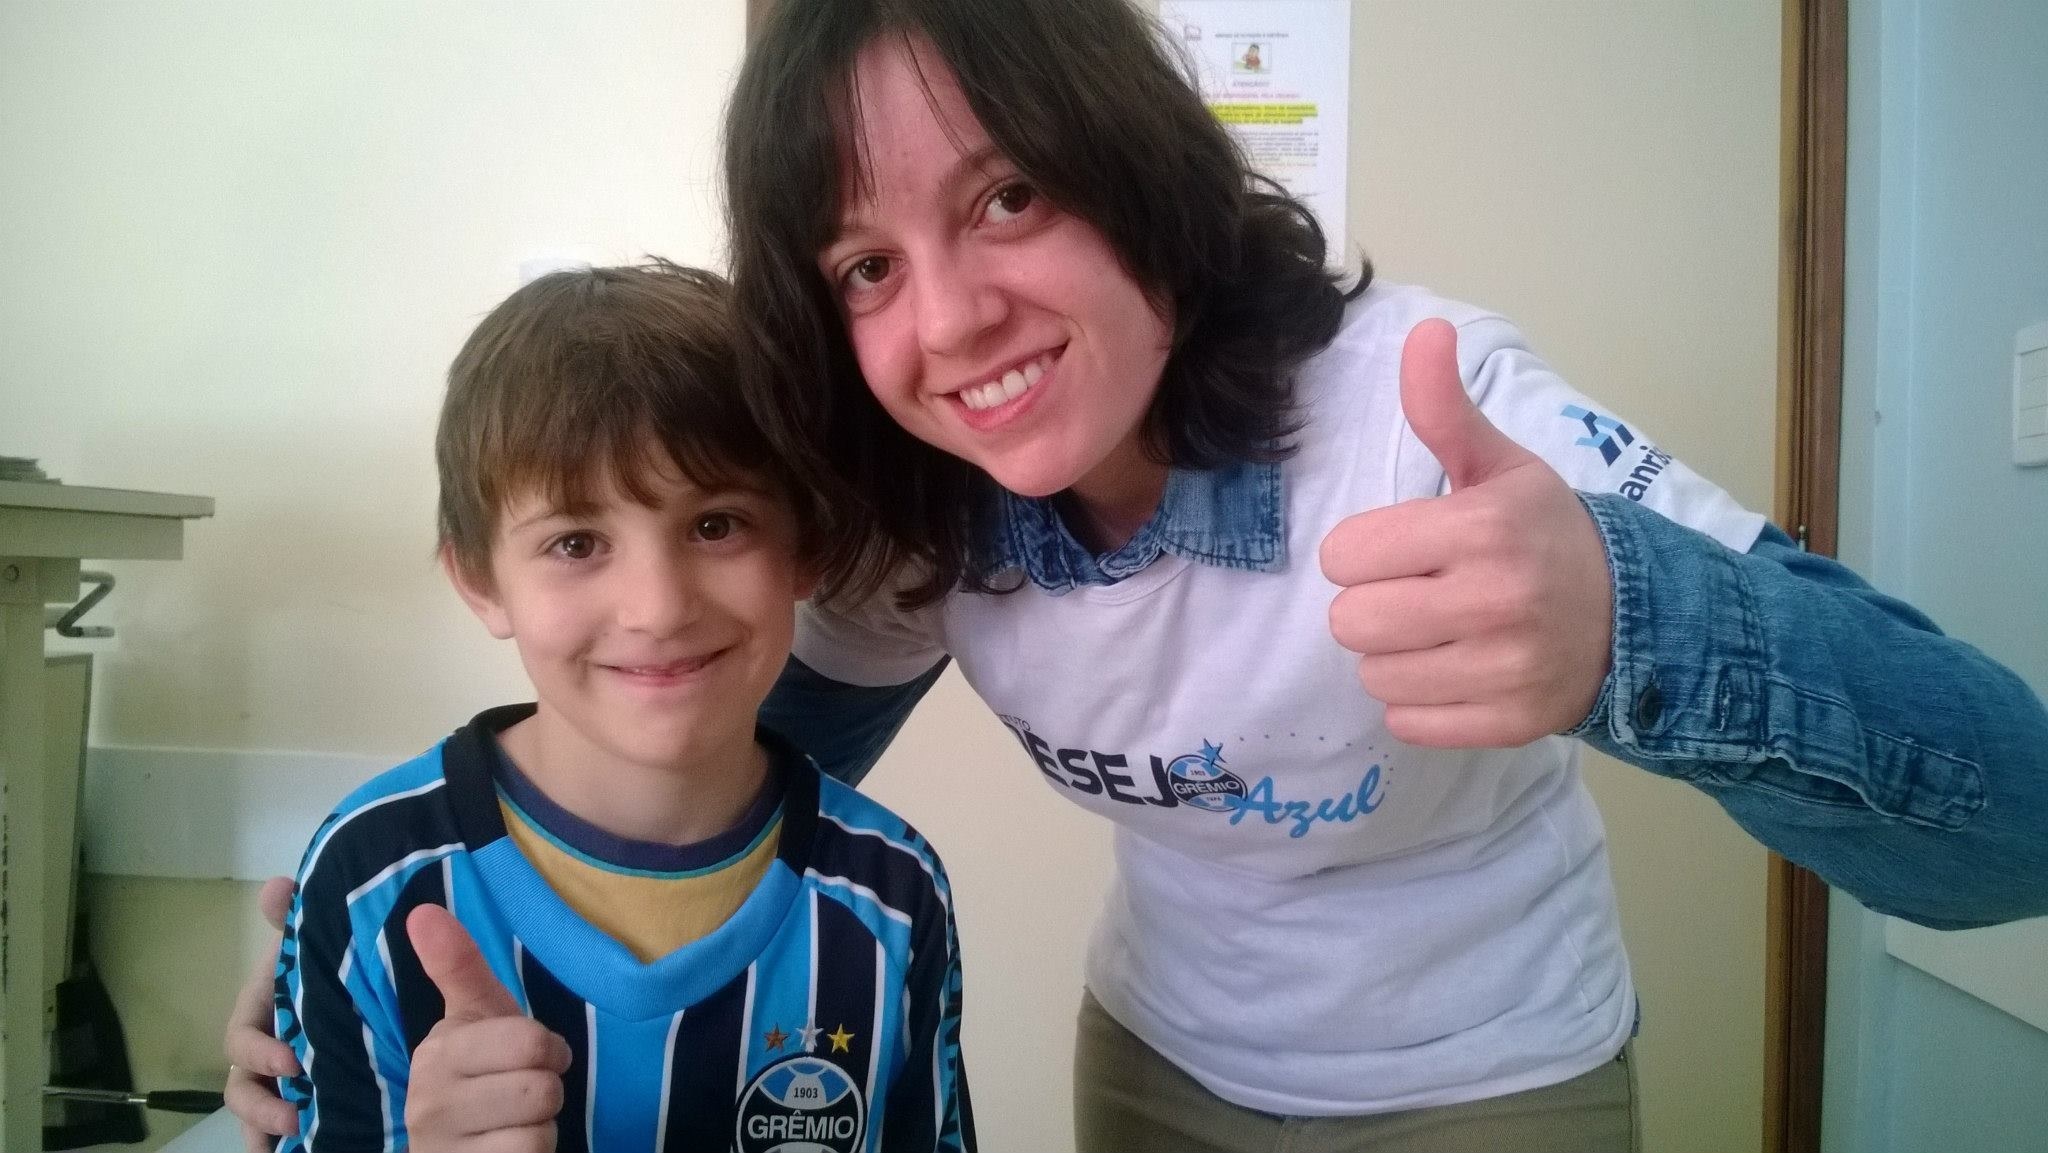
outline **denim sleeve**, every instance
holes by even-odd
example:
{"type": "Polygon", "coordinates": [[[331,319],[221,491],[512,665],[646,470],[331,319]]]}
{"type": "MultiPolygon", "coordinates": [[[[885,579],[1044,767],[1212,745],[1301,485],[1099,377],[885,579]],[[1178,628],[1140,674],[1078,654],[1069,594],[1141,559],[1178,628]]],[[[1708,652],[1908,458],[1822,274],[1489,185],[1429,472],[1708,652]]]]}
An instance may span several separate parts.
{"type": "Polygon", "coordinates": [[[1967,644],[1947,637],[1922,613],[1878,592],[1840,563],[1799,550],[1782,532],[1770,527],[1748,553],[1738,553],[1615,494],[1581,494],[1605,540],[1615,583],[1613,665],[1593,712],[1571,735],[1650,772],[1684,781],[1711,795],[1752,837],[1874,909],[1938,929],[1974,927],[2048,913],[2048,708],[2019,677],[1967,644]]]}
{"type": "Polygon", "coordinates": [[[942,658],[925,673],[902,685],[872,687],[851,685],[821,675],[792,654],[759,711],[760,722],[789,739],[817,762],[821,771],[849,785],[858,785],[898,732],[911,711],[944,670],[950,658],[942,658]]]}

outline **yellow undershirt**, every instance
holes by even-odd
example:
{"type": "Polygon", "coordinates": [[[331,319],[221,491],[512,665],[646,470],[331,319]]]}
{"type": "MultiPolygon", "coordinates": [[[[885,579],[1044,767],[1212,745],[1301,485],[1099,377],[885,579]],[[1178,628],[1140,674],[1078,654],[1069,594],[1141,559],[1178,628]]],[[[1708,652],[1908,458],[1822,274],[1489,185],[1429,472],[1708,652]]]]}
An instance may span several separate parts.
{"type": "Polygon", "coordinates": [[[536,826],[530,817],[500,794],[500,806],[507,832],[528,862],[579,916],[628,948],[643,963],[652,962],[712,933],[732,916],[759,884],[778,851],[781,818],[778,813],[751,848],[739,856],[701,871],[682,873],[647,873],[602,866],[563,848],[536,826]]]}

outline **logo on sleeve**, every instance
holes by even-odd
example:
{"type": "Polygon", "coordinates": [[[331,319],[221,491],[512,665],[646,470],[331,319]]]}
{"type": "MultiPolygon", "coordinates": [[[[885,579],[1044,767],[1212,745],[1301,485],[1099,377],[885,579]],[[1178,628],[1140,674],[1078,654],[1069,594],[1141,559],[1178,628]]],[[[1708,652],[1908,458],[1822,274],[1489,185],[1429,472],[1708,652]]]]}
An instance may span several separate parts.
{"type": "Polygon", "coordinates": [[[1628,428],[1615,419],[1595,413],[1576,405],[1566,405],[1560,415],[1584,425],[1588,433],[1574,442],[1579,446],[1594,448],[1599,451],[1605,463],[1611,466],[1621,456],[1624,449],[1633,444],[1635,438],[1628,428]]]}
{"type": "Polygon", "coordinates": [[[739,1099],[734,1148],[741,1153],[853,1153],[863,1147],[865,1132],[865,1106],[860,1089],[840,1067],[821,1057],[800,1054],[767,1066],[750,1081],[739,1099]]]}
{"type": "Polygon", "coordinates": [[[1636,438],[1627,427],[1614,419],[1594,413],[1575,405],[1566,405],[1561,412],[1561,416],[1585,425],[1587,435],[1577,438],[1576,445],[1597,449],[1608,466],[1614,465],[1628,448],[1634,447],[1640,456],[1626,477],[1617,487],[1617,492],[1633,501],[1641,502],[1657,479],[1672,462],[1672,456],[1647,442],[1637,445],[1636,438]]]}

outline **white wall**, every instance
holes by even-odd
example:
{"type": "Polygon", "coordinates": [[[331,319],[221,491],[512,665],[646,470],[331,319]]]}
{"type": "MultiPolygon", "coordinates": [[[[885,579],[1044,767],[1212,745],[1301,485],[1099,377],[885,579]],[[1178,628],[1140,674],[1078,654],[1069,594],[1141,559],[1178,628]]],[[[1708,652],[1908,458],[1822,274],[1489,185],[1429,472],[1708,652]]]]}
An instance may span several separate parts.
{"type": "MultiPolygon", "coordinates": [[[[1349,230],[1386,275],[1502,310],[1563,375],[1757,510],[1771,506],[1775,409],[1780,22],[1777,0],[1642,4],[1615,0],[1462,0],[1451,4],[1382,0],[1354,5],[1349,230]]],[[[1586,771],[1606,821],[1626,940],[1646,1015],[1638,1045],[1647,1148],[1663,1153],[1727,1153],[1760,1145],[1766,854],[1701,793],[1593,755],[1586,771]]]]}

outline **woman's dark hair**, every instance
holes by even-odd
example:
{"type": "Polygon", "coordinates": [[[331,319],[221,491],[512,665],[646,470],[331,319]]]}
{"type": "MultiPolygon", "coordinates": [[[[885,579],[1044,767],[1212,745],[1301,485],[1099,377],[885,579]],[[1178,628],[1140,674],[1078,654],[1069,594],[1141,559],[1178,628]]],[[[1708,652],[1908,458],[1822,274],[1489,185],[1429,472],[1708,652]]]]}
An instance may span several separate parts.
{"type": "Polygon", "coordinates": [[[742,380],[762,422],[790,457],[816,463],[814,485],[851,488],[848,502],[867,509],[876,531],[845,534],[822,597],[864,598],[907,562],[919,565],[926,578],[903,594],[907,604],[929,603],[961,584],[989,591],[991,577],[972,558],[990,481],[971,465],[904,432],[871,396],[859,372],[834,289],[815,264],[838,230],[860,133],[853,70],[860,51],[883,36],[923,48],[949,68],[990,139],[1042,194],[1100,231],[1139,285],[1172,311],[1172,346],[1146,425],[1148,447],[1161,462],[1191,468],[1286,457],[1298,422],[1292,402],[1291,370],[1334,338],[1346,302],[1370,283],[1369,262],[1348,292],[1325,266],[1326,240],[1308,209],[1256,173],[1202,101],[1156,26],[1123,0],[775,0],[743,67],[727,114],[725,160],[742,380]]]}

